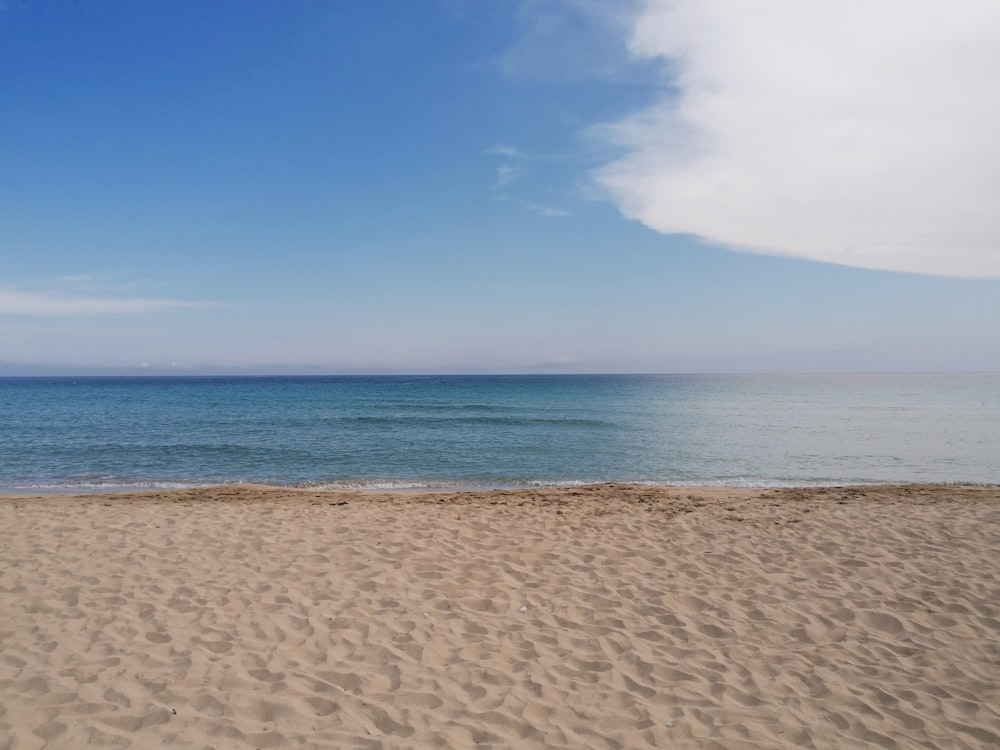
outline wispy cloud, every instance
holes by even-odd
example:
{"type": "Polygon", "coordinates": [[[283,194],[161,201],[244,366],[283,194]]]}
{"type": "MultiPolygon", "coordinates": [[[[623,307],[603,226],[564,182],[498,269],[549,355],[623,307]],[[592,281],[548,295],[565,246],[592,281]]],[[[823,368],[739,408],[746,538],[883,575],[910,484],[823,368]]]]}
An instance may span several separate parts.
{"type": "Polygon", "coordinates": [[[157,298],[80,295],[48,291],[27,291],[0,284],[0,314],[28,316],[92,316],[141,314],[161,312],[170,310],[206,307],[209,303],[157,298]]]}
{"type": "Polygon", "coordinates": [[[860,267],[963,277],[1000,277],[1000,95],[995,76],[1000,67],[1000,4],[994,0],[876,0],[854,3],[835,0],[646,0],[632,21],[631,52],[639,58],[663,60],[663,94],[647,108],[602,130],[623,152],[595,175],[625,215],[661,232],[694,234],[709,242],[754,252],[791,256],[860,267]]]}
{"type": "Polygon", "coordinates": [[[519,0],[517,11],[518,34],[515,43],[497,59],[498,68],[507,76],[563,83],[586,80],[590,78],[615,79],[632,74],[621,42],[628,30],[621,20],[621,9],[635,5],[635,0],[617,0],[614,4],[603,0],[519,0]]]}
{"type": "Polygon", "coordinates": [[[525,164],[531,157],[523,151],[514,146],[506,145],[495,145],[484,150],[487,155],[502,159],[500,165],[496,167],[494,188],[499,191],[503,191],[508,188],[522,176],[525,170],[525,164]]]}
{"type": "Polygon", "coordinates": [[[522,171],[520,166],[512,163],[505,163],[496,168],[496,187],[503,188],[508,186],[516,180],[522,171]]]}
{"type": "Polygon", "coordinates": [[[487,148],[485,153],[492,155],[521,159],[526,158],[527,154],[523,150],[511,145],[502,144],[487,148]]]}
{"type": "Polygon", "coordinates": [[[574,215],[570,211],[554,206],[518,197],[514,192],[524,192],[529,189],[519,184],[529,171],[529,164],[559,162],[559,157],[532,153],[511,145],[496,145],[485,150],[488,155],[502,158],[503,162],[497,168],[493,187],[495,196],[499,200],[517,204],[536,214],[551,218],[564,218],[574,215]]]}
{"type": "Polygon", "coordinates": [[[542,216],[553,218],[565,218],[573,216],[573,213],[567,210],[547,205],[535,203],[525,203],[525,207],[531,211],[542,216]]]}

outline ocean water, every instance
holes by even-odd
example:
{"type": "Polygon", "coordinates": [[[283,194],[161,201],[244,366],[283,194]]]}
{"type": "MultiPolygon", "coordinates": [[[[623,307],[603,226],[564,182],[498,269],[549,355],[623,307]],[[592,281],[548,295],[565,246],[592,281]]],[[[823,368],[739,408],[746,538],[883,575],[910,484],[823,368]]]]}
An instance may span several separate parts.
{"type": "Polygon", "coordinates": [[[224,482],[383,488],[434,487],[515,487],[613,481],[695,485],[769,486],[899,482],[999,483],[1000,479],[1000,375],[555,376],[0,378],[0,490],[67,490],[194,486],[224,482]]]}

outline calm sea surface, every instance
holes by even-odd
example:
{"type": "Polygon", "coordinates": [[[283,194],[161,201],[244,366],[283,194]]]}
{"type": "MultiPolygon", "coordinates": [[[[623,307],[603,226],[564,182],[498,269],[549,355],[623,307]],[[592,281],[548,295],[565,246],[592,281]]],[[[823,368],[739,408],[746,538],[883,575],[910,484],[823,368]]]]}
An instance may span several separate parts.
{"type": "Polygon", "coordinates": [[[896,482],[1000,483],[1000,375],[675,376],[496,376],[183,378],[0,378],[0,489],[99,489],[184,486],[231,482],[348,487],[509,487],[606,481],[753,486],[896,482]]]}

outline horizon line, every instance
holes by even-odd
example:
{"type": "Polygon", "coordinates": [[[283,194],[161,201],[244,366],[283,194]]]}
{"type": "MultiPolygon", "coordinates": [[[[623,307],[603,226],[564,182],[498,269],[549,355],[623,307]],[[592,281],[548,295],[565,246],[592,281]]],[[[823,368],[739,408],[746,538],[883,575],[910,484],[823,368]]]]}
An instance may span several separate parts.
{"type": "Polygon", "coordinates": [[[0,379],[59,378],[239,378],[287,378],[418,377],[517,377],[532,376],[543,377],[576,376],[583,377],[606,376],[844,376],[858,375],[889,376],[913,375],[918,376],[949,375],[1000,375],[1000,370],[723,370],[629,371],[543,371],[521,370],[495,371],[339,371],[319,372],[297,371],[253,372],[226,370],[195,372],[122,370],[117,372],[71,371],[33,372],[20,374],[4,372],[0,365],[0,379]]]}

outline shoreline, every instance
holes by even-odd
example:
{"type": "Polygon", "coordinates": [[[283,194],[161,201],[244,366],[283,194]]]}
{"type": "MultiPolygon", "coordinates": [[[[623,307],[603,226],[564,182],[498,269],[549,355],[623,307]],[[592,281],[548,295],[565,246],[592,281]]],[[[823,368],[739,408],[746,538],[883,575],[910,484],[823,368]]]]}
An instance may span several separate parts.
{"type": "Polygon", "coordinates": [[[696,483],[692,484],[610,480],[594,482],[543,483],[522,485],[516,484],[432,484],[409,486],[383,486],[378,481],[367,487],[364,483],[339,485],[332,483],[285,485],[250,482],[226,482],[184,485],[169,483],[136,486],[120,485],[104,487],[0,487],[0,498],[49,497],[74,497],[155,494],[167,492],[184,492],[220,489],[244,489],[270,491],[337,493],[359,493],[371,495],[451,494],[495,492],[573,491],[604,487],[633,487],[656,491],[726,491],[753,493],[787,490],[826,490],[842,488],[867,488],[883,490],[911,487],[993,489],[1000,489],[1000,483],[903,481],[897,482],[787,483],[734,484],[717,483],[696,483]]]}
{"type": "Polygon", "coordinates": [[[512,747],[541,748],[978,748],[1000,745],[1000,488],[914,484],[785,489],[671,488],[608,484],[525,490],[415,493],[296,489],[240,485],[139,492],[0,497],[0,737],[14,747],[332,748],[512,747]]]}

